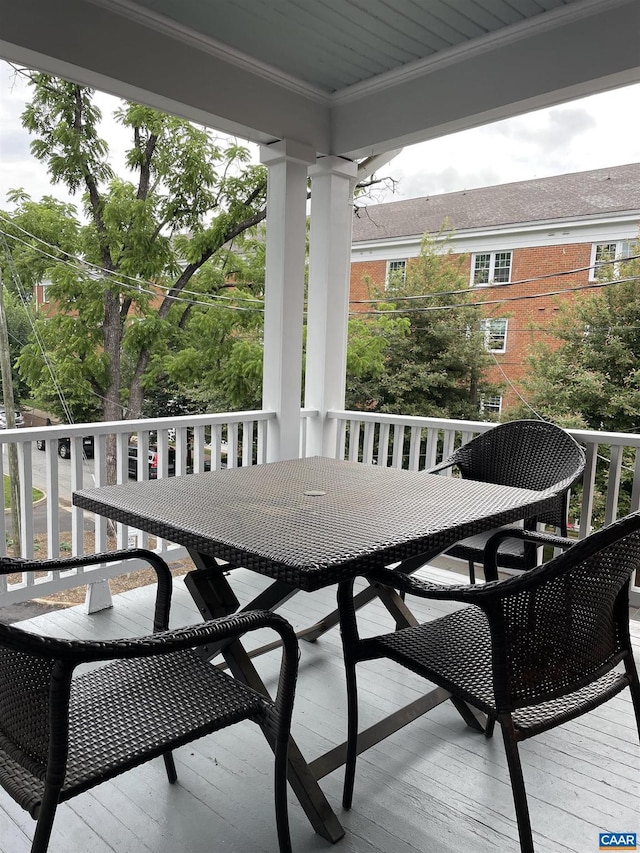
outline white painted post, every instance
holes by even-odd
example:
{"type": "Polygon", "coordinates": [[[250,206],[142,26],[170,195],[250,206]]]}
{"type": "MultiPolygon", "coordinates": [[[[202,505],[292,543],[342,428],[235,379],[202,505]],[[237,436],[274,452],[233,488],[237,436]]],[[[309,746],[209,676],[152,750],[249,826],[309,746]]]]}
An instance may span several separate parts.
{"type": "Polygon", "coordinates": [[[309,164],[315,161],[315,151],[309,146],[288,139],[261,148],[261,162],[268,166],[266,275],[265,298],[263,381],[263,409],[276,411],[276,421],[270,421],[267,438],[267,462],[298,457],[299,453],[305,258],[307,171],[309,164]]]}
{"type": "Polygon", "coordinates": [[[320,158],[310,171],[312,182],[305,389],[305,407],[319,410],[320,417],[308,419],[307,455],[335,455],[337,421],[327,421],[326,414],[329,409],[344,409],[348,320],[353,188],[357,179],[357,164],[337,157],[320,158]]]}

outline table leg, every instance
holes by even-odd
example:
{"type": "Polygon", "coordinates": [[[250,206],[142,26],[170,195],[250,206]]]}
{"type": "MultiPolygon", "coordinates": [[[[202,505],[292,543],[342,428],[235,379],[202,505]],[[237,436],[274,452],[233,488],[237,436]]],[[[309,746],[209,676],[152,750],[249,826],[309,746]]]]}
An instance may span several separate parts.
{"type": "MultiPolygon", "coordinates": [[[[299,633],[298,637],[309,642],[313,642],[339,623],[339,612],[336,608],[320,620],[299,633]]],[[[354,597],[354,606],[358,609],[374,599],[378,597],[378,590],[372,585],[357,593],[354,597]]]]}
{"type": "MultiPolygon", "coordinates": [[[[401,598],[396,592],[393,598],[381,595],[379,585],[372,585],[354,595],[354,605],[356,610],[377,597],[381,599],[395,620],[398,628],[417,624],[407,607],[398,607],[397,603],[401,598]]],[[[301,632],[298,636],[307,641],[314,641],[339,623],[339,610],[335,609],[313,625],[301,632]]],[[[407,574],[413,573],[440,554],[443,550],[441,546],[407,559],[401,563],[394,566],[394,570],[407,574]]]]}
{"type": "MultiPolygon", "coordinates": [[[[344,829],[336,816],[293,738],[289,741],[288,780],[315,831],[330,842],[335,842],[344,836],[344,829]]],[[[185,583],[195,600],[205,620],[214,618],[237,611],[238,601],[224,574],[224,569],[211,558],[193,553],[192,557],[199,570],[186,576],[185,583]]],[[[262,694],[269,695],[248,654],[238,639],[217,649],[206,648],[207,658],[218,652],[222,654],[229,669],[236,678],[262,694]]],[[[270,744],[271,740],[267,731],[263,729],[270,744]]]]}
{"type": "MultiPolygon", "coordinates": [[[[433,708],[450,698],[450,694],[442,688],[436,687],[423,696],[394,713],[358,733],[357,752],[360,754],[383,740],[426,713],[433,708]]],[[[346,763],[347,745],[345,741],[312,761],[309,766],[315,777],[319,779],[346,763]]]]}

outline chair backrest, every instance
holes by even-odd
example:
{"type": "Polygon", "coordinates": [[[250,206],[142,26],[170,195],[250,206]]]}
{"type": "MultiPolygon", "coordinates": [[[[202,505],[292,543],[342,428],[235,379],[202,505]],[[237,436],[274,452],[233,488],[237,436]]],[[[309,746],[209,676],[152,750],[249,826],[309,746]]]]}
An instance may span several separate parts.
{"type": "Polygon", "coordinates": [[[7,631],[7,626],[0,628],[0,749],[5,753],[13,754],[21,764],[25,764],[25,757],[45,767],[47,763],[50,744],[50,694],[54,661],[5,647],[2,634],[7,631]],[[15,755],[16,748],[21,755],[15,755]]]}
{"type": "Polygon", "coordinates": [[[566,552],[545,564],[502,583],[500,597],[487,609],[494,641],[494,668],[499,706],[509,709],[541,702],[568,694],[598,678],[630,654],[628,589],[632,573],[640,568],[640,513],[634,513],[579,542],[566,552]]]}
{"type": "MultiPolygon", "coordinates": [[[[0,623],[0,752],[13,756],[21,765],[33,768],[34,762],[44,770],[50,757],[51,737],[51,710],[52,688],[55,680],[60,685],[63,681],[53,675],[56,661],[50,650],[45,649],[46,642],[37,634],[25,631],[13,625],[0,623]]],[[[2,557],[0,561],[0,576],[21,570],[22,558],[12,558],[2,557]]],[[[18,787],[13,795],[20,801],[18,787]]],[[[13,790],[12,781],[8,783],[8,790],[13,790]]]]}
{"type": "Polygon", "coordinates": [[[464,478],[536,490],[558,487],[558,500],[553,508],[535,520],[562,527],[566,524],[566,495],[569,488],[582,474],[585,463],[584,451],[566,431],[551,423],[535,420],[518,420],[498,425],[459,448],[452,458],[464,478]]]}

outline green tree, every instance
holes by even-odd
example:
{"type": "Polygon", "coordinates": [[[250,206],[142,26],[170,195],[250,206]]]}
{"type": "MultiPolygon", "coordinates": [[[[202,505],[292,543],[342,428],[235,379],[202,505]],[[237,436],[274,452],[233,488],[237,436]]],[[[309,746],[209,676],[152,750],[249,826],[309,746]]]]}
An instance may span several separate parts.
{"type": "Polygon", "coordinates": [[[265,242],[261,234],[255,238],[244,235],[220,253],[218,265],[211,265],[201,274],[220,277],[217,287],[219,299],[213,305],[191,304],[183,314],[183,330],[161,351],[157,351],[152,358],[146,381],[146,397],[150,404],[145,414],[156,415],[161,411],[163,388],[172,388],[171,399],[179,399],[183,412],[220,411],[259,408],[261,404],[263,355],[262,335],[265,257],[265,242]]]}
{"type": "MultiPolygon", "coordinates": [[[[21,193],[13,219],[16,235],[27,241],[32,253],[48,252],[48,261],[39,261],[38,274],[51,280],[49,294],[57,309],[40,320],[38,339],[21,356],[21,369],[39,397],[52,399],[51,369],[74,417],[98,416],[107,421],[141,416],[145,384],[155,352],[163,352],[189,324],[193,302],[205,303],[226,287],[224,261],[219,258],[222,248],[265,217],[266,175],[263,167],[247,165],[249,151],[233,141],[219,139],[208,131],[143,106],[127,102],[116,113],[117,120],[132,132],[126,164],[136,177],[135,182],[116,177],[110,163],[107,143],[98,134],[100,115],[91,89],[43,74],[28,72],[34,96],[23,113],[23,124],[34,136],[32,154],[47,164],[52,183],[64,183],[71,192],[82,192],[85,222],[45,198],[39,205],[21,193]],[[64,214],[66,221],[62,236],[53,235],[50,222],[64,214]]],[[[28,260],[26,247],[20,262],[28,260]]]]}
{"type": "MultiPolygon", "coordinates": [[[[532,408],[541,416],[562,426],[621,432],[640,432],[640,259],[603,265],[598,276],[604,286],[595,291],[581,294],[570,301],[559,302],[557,314],[551,329],[552,342],[540,343],[530,351],[527,362],[527,371],[522,383],[530,408],[520,408],[512,413],[514,417],[530,417],[532,408]]],[[[608,450],[604,445],[599,448],[593,518],[596,525],[603,523],[608,469],[608,450]]],[[[619,513],[628,512],[633,478],[634,454],[628,450],[623,461],[619,505],[619,513]]],[[[578,512],[580,493],[576,490],[574,514],[578,512]]],[[[640,244],[633,249],[634,256],[640,254],[640,244]]]]}
{"type": "MultiPolygon", "coordinates": [[[[264,274],[264,240],[248,237],[266,215],[266,169],[248,164],[248,149],[183,121],[137,104],[123,103],[115,117],[132,135],[125,163],[136,179],[128,181],[114,175],[107,144],[97,133],[101,116],[92,89],[25,69],[34,94],[23,115],[23,125],[33,134],[32,153],[47,165],[51,180],[82,196],[84,219],[79,218],[75,207],[48,197],[37,203],[19,189],[10,197],[16,206],[7,229],[14,237],[12,249],[27,286],[50,279],[49,295],[56,308],[40,318],[37,339],[21,354],[20,369],[41,401],[62,416],[78,420],[134,418],[144,414],[162,414],[167,400],[181,399],[189,409],[213,405],[225,409],[260,405],[261,391],[261,318],[264,274]],[[169,398],[163,391],[173,383],[169,398]]],[[[379,183],[365,161],[357,192],[363,194],[379,183]]]]}
{"type": "Polygon", "coordinates": [[[347,377],[347,405],[352,408],[414,415],[477,419],[481,394],[496,392],[483,376],[490,359],[485,348],[478,309],[470,306],[468,293],[457,293],[468,288],[468,276],[465,270],[465,257],[453,254],[447,240],[425,234],[419,257],[408,264],[404,274],[395,275],[383,291],[372,289],[372,298],[381,300],[374,307],[380,314],[353,318],[350,327],[350,346],[365,351],[365,357],[351,364],[357,369],[347,377]]]}
{"type": "Polygon", "coordinates": [[[613,431],[640,431],[640,261],[636,259],[604,266],[599,273],[600,280],[607,285],[593,292],[581,294],[571,301],[559,302],[557,315],[551,329],[552,342],[542,342],[529,352],[526,375],[522,381],[528,402],[544,417],[566,425],[613,431]]]}
{"type": "Polygon", "coordinates": [[[31,306],[25,304],[13,294],[5,289],[4,297],[6,318],[8,330],[10,359],[13,366],[13,387],[16,404],[27,398],[29,391],[28,386],[16,368],[19,356],[29,340],[32,331],[33,321],[31,306]]]}

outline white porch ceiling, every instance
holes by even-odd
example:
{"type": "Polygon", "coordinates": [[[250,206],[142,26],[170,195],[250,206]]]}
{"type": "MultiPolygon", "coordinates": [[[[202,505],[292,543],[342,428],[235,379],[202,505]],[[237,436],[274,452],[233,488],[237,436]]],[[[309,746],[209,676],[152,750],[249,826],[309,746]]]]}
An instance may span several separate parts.
{"type": "Polygon", "coordinates": [[[409,0],[354,2],[350,0],[216,0],[189,0],[177,3],[173,0],[133,0],[132,5],[225,45],[241,55],[252,57],[267,65],[329,94],[422,60],[512,25],[532,20],[541,13],[570,5],[572,0],[544,0],[514,4],[500,0],[469,0],[420,2],[409,0]]]}
{"type": "Polygon", "coordinates": [[[319,153],[352,157],[372,154],[640,80],[640,0],[19,0],[0,0],[0,57],[65,76],[262,143],[284,138],[310,146],[319,153]]]}

